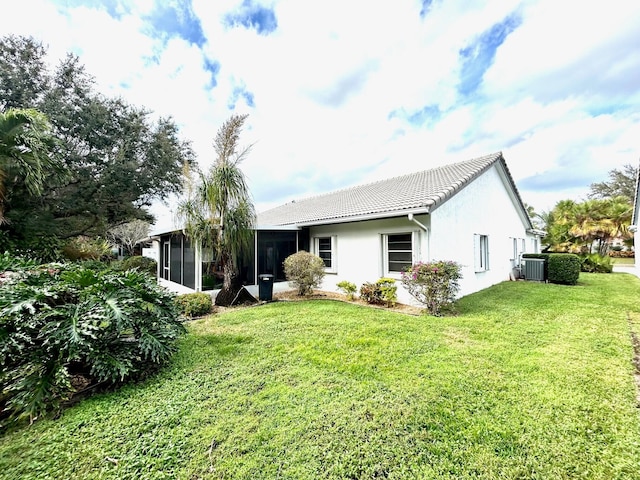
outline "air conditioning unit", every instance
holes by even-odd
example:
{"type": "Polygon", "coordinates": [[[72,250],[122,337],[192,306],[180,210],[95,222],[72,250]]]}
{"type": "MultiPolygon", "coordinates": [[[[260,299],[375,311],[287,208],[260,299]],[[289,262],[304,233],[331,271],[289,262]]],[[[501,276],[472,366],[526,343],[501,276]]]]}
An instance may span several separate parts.
{"type": "Polygon", "coordinates": [[[531,281],[536,281],[545,282],[545,261],[544,259],[524,258],[524,269],[525,279],[531,281]]]}

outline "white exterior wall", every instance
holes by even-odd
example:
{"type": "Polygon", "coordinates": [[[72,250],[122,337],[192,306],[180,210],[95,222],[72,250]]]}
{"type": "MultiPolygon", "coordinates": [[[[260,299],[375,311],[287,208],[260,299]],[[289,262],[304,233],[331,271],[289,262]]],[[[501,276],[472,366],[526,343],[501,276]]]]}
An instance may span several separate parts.
{"type": "MultiPolygon", "coordinates": [[[[400,279],[398,275],[384,275],[384,263],[383,234],[414,232],[414,244],[413,261],[452,260],[463,265],[463,278],[461,282],[461,295],[466,295],[511,278],[514,264],[513,239],[525,239],[523,252],[534,253],[534,236],[526,233],[526,225],[520,216],[498,167],[494,166],[441,205],[430,215],[416,215],[415,219],[428,228],[428,232],[406,217],[311,227],[310,232],[311,251],[316,254],[314,238],[336,236],[334,256],[335,273],[326,273],[322,289],[337,292],[336,283],[345,280],[355,283],[358,288],[365,282],[374,282],[383,275],[400,279]],[[479,273],[475,271],[474,234],[487,235],[489,240],[489,270],[479,273]]],[[[398,283],[398,301],[407,304],[418,304],[398,283]]]]}
{"type": "MultiPolygon", "coordinates": [[[[414,263],[428,255],[428,234],[417,225],[406,217],[398,218],[348,223],[314,227],[310,229],[311,252],[316,253],[314,238],[321,237],[336,236],[336,249],[333,254],[336,264],[335,273],[326,273],[321,289],[329,291],[338,291],[336,284],[344,280],[355,283],[358,288],[365,282],[376,282],[380,277],[385,276],[383,264],[383,234],[404,233],[414,233],[414,263]]],[[[415,303],[410,295],[401,288],[401,284],[397,281],[399,302],[407,304],[415,303]]],[[[414,217],[427,227],[429,220],[428,215],[414,217]]],[[[399,275],[385,275],[399,280],[399,275]]]]}
{"type": "Polygon", "coordinates": [[[463,265],[463,278],[461,282],[461,295],[466,295],[510,279],[513,269],[513,238],[525,239],[525,253],[532,253],[533,237],[526,233],[526,227],[516,208],[497,166],[493,167],[472,182],[434,211],[431,218],[433,233],[431,242],[432,260],[455,260],[463,265]],[[489,252],[488,271],[476,272],[475,263],[474,234],[486,235],[488,239],[489,252]]]}

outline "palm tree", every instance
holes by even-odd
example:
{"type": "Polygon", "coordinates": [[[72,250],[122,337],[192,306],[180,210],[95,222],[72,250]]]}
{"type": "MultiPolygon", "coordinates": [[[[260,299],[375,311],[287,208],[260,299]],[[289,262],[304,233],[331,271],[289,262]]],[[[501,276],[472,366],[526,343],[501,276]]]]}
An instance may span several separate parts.
{"type": "Polygon", "coordinates": [[[631,220],[632,206],[625,197],[612,197],[603,199],[591,199],[578,203],[571,200],[560,201],[548,215],[547,236],[545,240],[549,243],[551,251],[579,253],[594,253],[593,249],[596,247],[596,253],[602,256],[606,255],[612,240],[617,237],[623,237],[628,236],[627,228],[631,220]]]}
{"type": "Polygon", "coordinates": [[[251,146],[239,149],[238,145],[241,129],[248,115],[234,115],[221,126],[214,140],[214,149],[217,155],[216,160],[208,172],[199,175],[199,181],[193,181],[190,174],[186,175],[186,198],[178,206],[178,217],[185,223],[185,231],[188,237],[199,242],[203,247],[213,248],[223,269],[223,287],[216,297],[216,305],[228,305],[232,302],[241,286],[237,283],[239,263],[244,253],[250,251],[253,238],[253,228],[255,221],[255,212],[244,175],[239,166],[249,153],[251,146]]]}
{"type": "Polygon", "coordinates": [[[7,194],[8,182],[21,181],[30,195],[39,195],[42,191],[46,176],[53,171],[60,172],[61,168],[57,161],[52,157],[53,141],[50,125],[46,116],[42,113],[33,109],[18,109],[10,108],[4,112],[0,112],[0,224],[6,222],[5,216],[7,204],[7,194]]]}

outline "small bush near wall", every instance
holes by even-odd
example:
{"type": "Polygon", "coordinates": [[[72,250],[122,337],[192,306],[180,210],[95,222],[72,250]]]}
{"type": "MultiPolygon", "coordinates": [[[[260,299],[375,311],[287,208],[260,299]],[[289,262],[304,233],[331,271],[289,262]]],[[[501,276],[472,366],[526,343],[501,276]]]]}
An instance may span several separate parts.
{"type": "Polygon", "coordinates": [[[554,253],[548,255],[548,280],[552,283],[570,285],[575,285],[578,280],[581,268],[581,260],[577,255],[565,253],[554,253]]]}
{"type": "Polygon", "coordinates": [[[598,254],[591,254],[589,255],[581,256],[581,272],[598,273],[612,273],[613,269],[613,263],[610,256],[602,256],[598,254]]]}
{"type": "Polygon", "coordinates": [[[305,251],[300,251],[286,258],[284,262],[284,268],[286,279],[298,290],[298,295],[303,296],[311,292],[313,288],[316,288],[321,285],[325,274],[325,266],[324,262],[320,257],[305,251]]]}
{"type": "Polygon", "coordinates": [[[443,309],[452,304],[455,300],[460,288],[459,281],[462,277],[461,266],[455,262],[451,261],[434,261],[425,263],[420,262],[407,269],[402,275],[402,283],[410,294],[420,302],[427,306],[427,309],[431,315],[438,316],[442,315],[443,309]]]}
{"type": "Polygon", "coordinates": [[[175,300],[182,314],[190,318],[202,316],[209,314],[211,312],[213,304],[212,298],[209,294],[203,293],[189,293],[177,296],[175,300]]]}
{"type": "Polygon", "coordinates": [[[348,300],[354,300],[356,291],[357,291],[357,286],[353,283],[345,280],[340,282],[335,285],[340,290],[346,295],[348,300]]]}
{"type": "Polygon", "coordinates": [[[397,302],[397,287],[394,279],[383,277],[374,283],[366,282],[360,287],[360,298],[371,304],[376,304],[385,305],[389,307],[394,306],[397,302]]]}

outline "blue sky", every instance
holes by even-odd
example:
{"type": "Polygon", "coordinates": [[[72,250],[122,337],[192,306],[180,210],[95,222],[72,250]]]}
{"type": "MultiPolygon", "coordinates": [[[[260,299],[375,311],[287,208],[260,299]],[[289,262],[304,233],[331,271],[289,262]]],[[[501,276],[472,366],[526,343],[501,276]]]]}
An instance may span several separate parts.
{"type": "MultiPolygon", "coordinates": [[[[49,46],[52,64],[70,50],[80,56],[103,94],[121,96],[162,116],[171,115],[180,126],[183,137],[192,141],[202,169],[213,162],[212,139],[221,123],[234,112],[250,114],[242,140],[255,146],[243,166],[259,211],[294,199],[466,159],[502,150],[524,200],[541,211],[551,208],[559,199],[583,199],[591,183],[605,179],[609,170],[638,162],[640,130],[640,2],[623,0],[605,4],[591,0],[492,0],[472,2],[461,0],[399,0],[394,2],[274,0],[30,0],[4,6],[0,34],[31,35],[49,46]]],[[[160,228],[170,223],[173,201],[154,207],[160,228]]]]}

